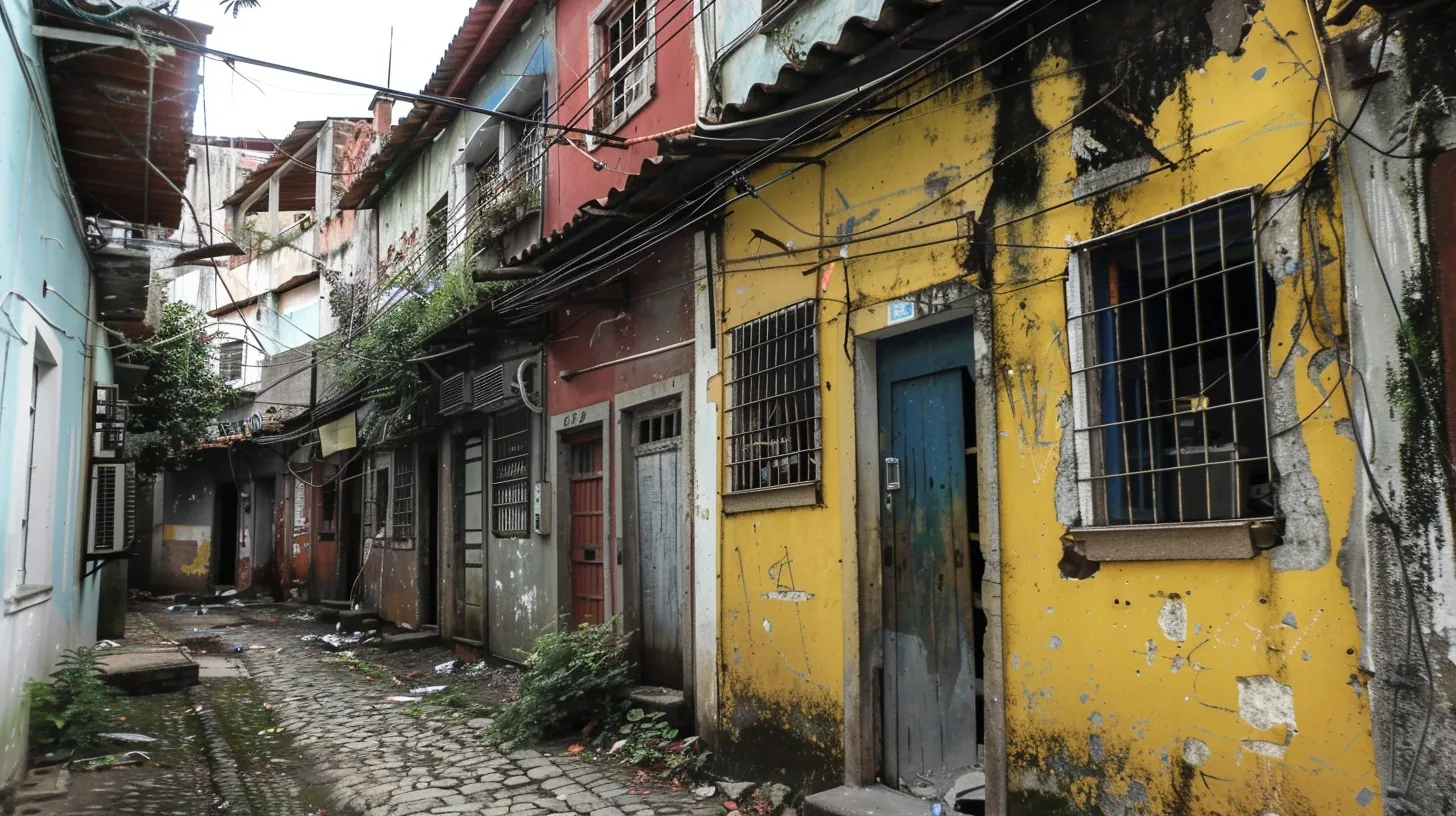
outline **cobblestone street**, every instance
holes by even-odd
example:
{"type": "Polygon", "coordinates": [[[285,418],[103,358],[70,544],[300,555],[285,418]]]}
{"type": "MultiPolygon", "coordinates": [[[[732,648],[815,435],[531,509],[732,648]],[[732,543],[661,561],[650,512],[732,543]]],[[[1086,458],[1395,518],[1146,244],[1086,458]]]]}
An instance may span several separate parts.
{"type": "MultiPolygon", "coordinates": [[[[575,813],[590,816],[704,816],[721,811],[718,798],[698,799],[691,793],[639,775],[633,768],[586,753],[573,757],[562,743],[503,754],[488,745],[480,733],[489,720],[449,708],[387,700],[408,693],[374,662],[387,656],[361,649],[356,662],[300,641],[300,634],[326,632],[330,627],[289,619],[296,609],[262,606],[205,616],[168,613],[149,603],[141,614],[132,615],[129,630],[148,621],[159,635],[197,648],[205,670],[201,685],[182,693],[134,698],[127,710],[149,710],[156,714],[127,724],[159,738],[158,766],[75,773],[66,804],[35,813],[239,814],[274,816],[327,813],[363,816],[408,816],[412,814],[482,813],[493,816],[575,813]]],[[[469,687],[468,678],[457,675],[431,675],[405,684],[469,687]]],[[[390,658],[419,661],[448,654],[439,649],[390,658]]]]}

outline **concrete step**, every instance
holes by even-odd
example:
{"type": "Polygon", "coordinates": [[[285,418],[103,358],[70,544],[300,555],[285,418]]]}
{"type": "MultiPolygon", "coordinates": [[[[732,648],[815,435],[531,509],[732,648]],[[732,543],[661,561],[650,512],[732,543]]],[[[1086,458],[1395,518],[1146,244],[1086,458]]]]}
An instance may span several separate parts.
{"type": "Polygon", "coordinates": [[[320,606],[338,611],[346,611],[352,608],[352,603],[348,600],[330,600],[327,599],[318,601],[320,606]]]}
{"type": "Polygon", "coordinates": [[[199,665],[191,660],[179,648],[109,654],[101,658],[103,680],[133,696],[175,691],[197,685],[199,677],[199,665]]]}
{"type": "Polygon", "coordinates": [[[427,648],[439,645],[440,639],[438,632],[408,632],[384,636],[375,644],[387,652],[427,648]]]}
{"type": "Polygon", "coordinates": [[[68,790],[70,778],[69,770],[59,765],[30,768],[25,778],[15,790],[14,800],[16,805],[46,801],[63,797],[68,790]]]}
{"type": "MultiPolygon", "coordinates": [[[[928,816],[934,803],[879,785],[863,787],[843,786],[811,795],[805,798],[800,809],[801,816],[928,816]]],[[[956,813],[984,814],[984,798],[962,798],[959,809],[947,806],[942,802],[943,813],[947,816],[952,816],[956,813]]]]}
{"type": "Polygon", "coordinates": [[[689,727],[691,716],[683,691],[653,686],[638,686],[628,690],[627,696],[636,706],[641,708],[646,712],[663,712],[665,719],[672,727],[685,730],[689,727]]]}
{"type": "Polygon", "coordinates": [[[370,609],[339,611],[337,619],[343,632],[362,631],[372,628],[378,628],[380,623],[378,610],[370,609]]]}

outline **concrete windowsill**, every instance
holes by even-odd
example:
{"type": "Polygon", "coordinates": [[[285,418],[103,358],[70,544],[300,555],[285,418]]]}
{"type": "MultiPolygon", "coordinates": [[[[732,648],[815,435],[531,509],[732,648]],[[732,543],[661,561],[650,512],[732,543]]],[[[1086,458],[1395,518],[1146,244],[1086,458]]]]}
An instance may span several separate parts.
{"type": "Polygon", "coordinates": [[[1249,559],[1276,543],[1277,531],[1274,520],[1263,518],[1165,524],[1147,524],[1070,528],[1066,537],[1079,554],[1092,561],[1233,560],[1249,559]]]}
{"type": "Polygon", "coordinates": [[[820,486],[816,483],[790,485],[738,493],[730,493],[722,496],[722,512],[726,514],[745,513],[788,508],[812,506],[819,504],[818,490],[820,486]]]}
{"type": "Polygon", "coordinates": [[[52,585],[43,585],[23,584],[12,588],[6,595],[4,599],[4,614],[12,614],[33,606],[49,601],[52,597],[53,589],[52,585]]]}

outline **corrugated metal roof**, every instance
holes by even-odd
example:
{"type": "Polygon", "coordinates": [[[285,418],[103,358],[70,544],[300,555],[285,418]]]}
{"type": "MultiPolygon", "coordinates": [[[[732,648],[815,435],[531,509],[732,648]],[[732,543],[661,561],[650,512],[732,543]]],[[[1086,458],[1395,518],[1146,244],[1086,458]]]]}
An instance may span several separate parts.
{"type": "MultiPolygon", "coordinates": [[[[188,145],[201,79],[198,69],[202,56],[180,49],[149,64],[148,55],[138,49],[47,39],[44,45],[46,75],[64,160],[84,214],[130,222],[176,228],[182,221],[182,194],[188,170],[188,145]]],[[[176,38],[204,43],[212,27],[181,19],[138,14],[129,23],[176,38]]],[[[47,0],[37,0],[36,24],[80,32],[115,36],[113,31],[84,22],[63,12],[47,0]]]]}
{"type": "MultiPolygon", "coordinates": [[[[273,149],[273,153],[263,164],[251,171],[238,188],[223,201],[226,205],[237,206],[243,203],[257,190],[268,183],[269,179],[293,157],[307,161],[316,154],[316,147],[309,144],[318,134],[327,120],[299,121],[291,133],[273,149]]],[[[307,182],[307,205],[299,207],[297,189],[280,189],[280,210],[286,211],[311,209],[314,196],[314,177],[312,173],[294,174],[307,182]]],[[[264,196],[249,211],[254,211],[269,204],[264,196]]]]}
{"type": "MultiPolygon", "coordinates": [[[[479,0],[467,15],[421,94],[463,100],[481,79],[505,45],[517,34],[536,4],[535,0],[479,0]]],[[[339,204],[341,209],[358,209],[370,206],[374,196],[394,181],[399,168],[413,156],[423,151],[459,112],[455,109],[427,104],[416,104],[402,122],[393,127],[383,147],[369,162],[346,191],[339,204]]]]}

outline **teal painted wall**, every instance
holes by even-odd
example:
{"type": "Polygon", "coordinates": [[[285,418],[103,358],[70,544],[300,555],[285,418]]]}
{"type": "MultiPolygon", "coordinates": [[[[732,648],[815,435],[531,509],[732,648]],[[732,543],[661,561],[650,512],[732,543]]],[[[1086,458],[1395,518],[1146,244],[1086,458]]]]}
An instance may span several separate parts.
{"type": "Polygon", "coordinates": [[[0,6],[20,46],[12,49],[10,37],[0,39],[0,145],[0,536],[0,594],[5,598],[0,614],[0,787],[13,782],[24,761],[26,735],[23,690],[26,679],[47,676],[65,648],[94,642],[97,578],[81,581],[82,504],[90,434],[85,415],[92,368],[109,380],[111,368],[102,334],[91,332],[88,320],[60,299],[91,312],[92,280],[82,238],[66,204],[72,194],[47,142],[51,117],[39,45],[31,34],[32,12],[29,0],[0,0],[0,6]],[[25,473],[28,465],[33,359],[39,348],[48,348],[55,365],[41,387],[54,408],[36,419],[52,449],[38,452],[42,477],[32,488],[48,498],[48,511],[32,523],[27,584],[50,584],[50,595],[24,606],[15,601],[24,561],[20,523],[25,514],[25,473]],[[25,73],[32,75],[40,99],[33,98],[25,73]]]}

